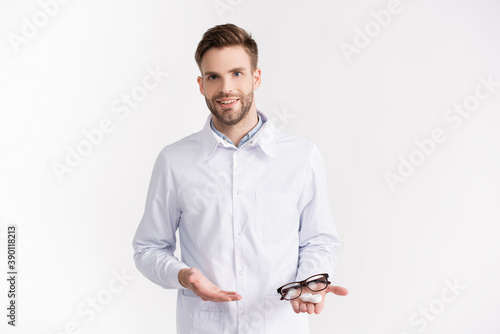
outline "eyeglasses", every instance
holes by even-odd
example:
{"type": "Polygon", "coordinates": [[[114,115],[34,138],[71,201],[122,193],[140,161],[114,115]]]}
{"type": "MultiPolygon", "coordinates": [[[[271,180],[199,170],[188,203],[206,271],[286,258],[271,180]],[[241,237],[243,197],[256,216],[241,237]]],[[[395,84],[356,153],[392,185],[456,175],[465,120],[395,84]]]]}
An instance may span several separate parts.
{"type": "Polygon", "coordinates": [[[331,283],[328,279],[329,275],[325,273],[312,276],[302,281],[298,282],[294,282],[286,284],[277,289],[277,291],[281,296],[280,300],[292,300],[298,298],[302,293],[302,288],[303,286],[307,287],[310,291],[316,292],[324,290],[331,283]]]}

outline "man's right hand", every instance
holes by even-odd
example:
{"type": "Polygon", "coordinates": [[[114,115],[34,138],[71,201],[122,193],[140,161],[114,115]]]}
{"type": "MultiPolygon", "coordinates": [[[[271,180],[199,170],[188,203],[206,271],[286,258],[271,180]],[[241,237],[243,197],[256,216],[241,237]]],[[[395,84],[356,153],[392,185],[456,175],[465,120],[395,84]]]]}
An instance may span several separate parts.
{"type": "Polygon", "coordinates": [[[184,268],[179,271],[178,278],[179,281],[182,286],[191,290],[204,301],[223,302],[235,301],[242,299],[242,296],[235,292],[224,291],[222,290],[211,282],[201,273],[199,269],[195,268],[184,268]]]}

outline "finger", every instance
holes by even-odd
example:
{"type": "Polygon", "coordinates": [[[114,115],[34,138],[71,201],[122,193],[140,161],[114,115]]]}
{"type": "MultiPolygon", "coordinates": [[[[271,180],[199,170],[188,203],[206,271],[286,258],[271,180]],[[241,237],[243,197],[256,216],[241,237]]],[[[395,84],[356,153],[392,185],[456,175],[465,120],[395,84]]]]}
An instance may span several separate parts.
{"type": "Polygon", "coordinates": [[[213,294],[199,295],[200,297],[203,301],[220,302],[228,302],[232,300],[227,296],[222,294],[212,293],[213,294]]]}
{"type": "Polygon", "coordinates": [[[349,292],[346,288],[339,286],[331,286],[331,284],[328,288],[328,292],[331,292],[335,294],[340,296],[344,296],[348,294],[349,292]]]}
{"type": "Polygon", "coordinates": [[[300,303],[300,312],[305,313],[307,311],[307,307],[305,303],[300,303]]]}
{"type": "Polygon", "coordinates": [[[307,313],[309,314],[313,314],[315,310],[315,304],[311,303],[307,303],[306,305],[307,309],[307,313]]]}
{"type": "Polygon", "coordinates": [[[320,314],[324,307],[325,303],[326,302],[322,302],[317,304],[316,304],[315,308],[315,312],[316,314],[320,314]]]}
{"type": "Polygon", "coordinates": [[[300,306],[298,301],[297,300],[293,300],[291,301],[292,307],[295,313],[299,313],[300,311],[300,306]]]}
{"type": "Polygon", "coordinates": [[[224,293],[222,291],[212,296],[213,300],[211,301],[222,302],[227,302],[241,300],[242,298],[242,296],[236,293],[232,294],[228,294],[224,293]]]}
{"type": "Polygon", "coordinates": [[[242,298],[242,296],[236,292],[220,290],[222,291],[219,292],[231,298],[232,301],[237,300],[241,300],[242,298]]]}
{"type": "Polygon", "coordinates": [[[238,294],[233,294],[235,295],[231,295],[227,296],[230,298],[230,301],[237,301],[242,299],[242,296],[238,294]]]}
{"type": "Polygon", "coordinates": [[[222,302],[227,302],[235,300],[241,299],[241,296],[237,294],[230,294],[232,295],[227,294],[222,291],[218,290],[209,290],[197,289],[192,291],[205,301],[222,302]]]}
{"type": "Polygon", "coordinates": [[[211,294],[213,295],[206,296],[203,298],[201,298],[205,301],[220,302],[229,302],[233,300],[228,296],[223,294],[211,294]]]}

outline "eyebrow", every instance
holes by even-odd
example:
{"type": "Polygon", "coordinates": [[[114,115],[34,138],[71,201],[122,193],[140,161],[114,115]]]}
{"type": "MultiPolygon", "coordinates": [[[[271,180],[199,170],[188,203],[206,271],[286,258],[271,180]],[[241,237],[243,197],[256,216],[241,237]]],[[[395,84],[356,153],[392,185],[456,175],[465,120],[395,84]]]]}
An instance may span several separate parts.
{"type": "MultiPolygon", "coordinates": [[[[246,68],[244,67],[237,67],[229,70],[228,73],[237,72],[242,72],[246,71],[246,68]]],[[[203,76],[218,75],[220,75],[216,72],[210,71],[208,71],[204,73],[203,76]]]]}

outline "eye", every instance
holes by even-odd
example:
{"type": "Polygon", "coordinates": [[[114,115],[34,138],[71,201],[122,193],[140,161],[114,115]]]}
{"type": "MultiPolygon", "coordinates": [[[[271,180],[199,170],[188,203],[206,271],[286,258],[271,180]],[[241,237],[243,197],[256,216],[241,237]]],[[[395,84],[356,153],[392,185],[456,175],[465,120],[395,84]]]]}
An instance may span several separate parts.
{"type": "Polygon", "coordinates": [[[213,80],[214,80],[218,77],[215,75],[210,75],[209,77],[208,75],[208,80],[212,81],[213,80]]]}
{"type": "Polygon", "coordinates": [[[241,72],[235,72],[234,75],[238,77],[242,76],[244,74],[241,72]]]}

